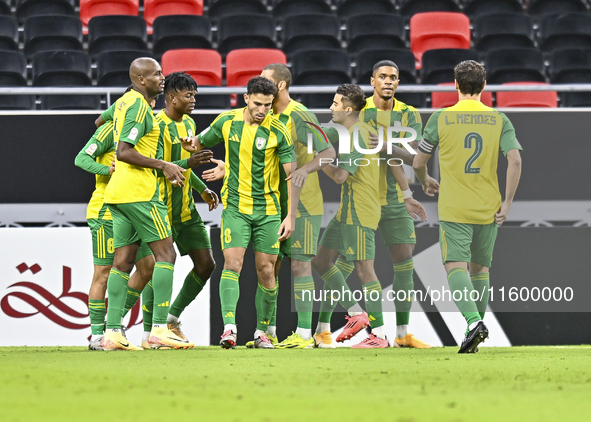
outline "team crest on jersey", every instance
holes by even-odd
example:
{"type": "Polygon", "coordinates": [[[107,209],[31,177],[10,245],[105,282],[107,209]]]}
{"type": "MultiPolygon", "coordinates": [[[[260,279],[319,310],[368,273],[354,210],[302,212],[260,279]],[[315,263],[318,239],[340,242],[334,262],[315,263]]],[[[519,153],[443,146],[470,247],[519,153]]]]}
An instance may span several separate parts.
{"type": "Polygon", "coordinates": [[[265,145],[266,144],[266,140],[264,138],[260,137],[259,136],[256,140],[256,145],[257,149],[261,150],[265,145]]]}

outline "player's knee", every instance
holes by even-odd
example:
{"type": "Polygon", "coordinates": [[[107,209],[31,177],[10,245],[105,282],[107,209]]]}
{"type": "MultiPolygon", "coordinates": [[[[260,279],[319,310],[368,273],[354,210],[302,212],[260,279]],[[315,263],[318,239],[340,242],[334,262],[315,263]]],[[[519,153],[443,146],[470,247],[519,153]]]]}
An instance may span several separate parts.
{"type": "Polygon", "coordinates": [[[214,260],[208,260],[207,262],[203,263],[198,267],[194,267],[193,271],[196,273],[199,278],[205,282],[206,280],[210,278],[211,275],[215,269],[216,265],[214,260]]]}
{"type": "Polygon", "coordinates": [[[321,275],[325,273],[328,269],[328,266],[322,261],[317,257],[316,256],[312,258],[311,263],[311,264],[313,268],[317,273],[321,275]]]}
{"type": "Polygon", "coordinates": [[[257,266],[257,270],[258,276],[260,280],[274,280],[275,278],[275,269],[273,264],[271,263],[267,263],[269,264],[261,264],[257,266]]]}
{"type": "Polygon", "coordinates": [[[242,260],[234,259],[226,259],[224,265],[224,270],[227,270],[232,271],[236,273],[240,273],[242,268],[242,260]]]}

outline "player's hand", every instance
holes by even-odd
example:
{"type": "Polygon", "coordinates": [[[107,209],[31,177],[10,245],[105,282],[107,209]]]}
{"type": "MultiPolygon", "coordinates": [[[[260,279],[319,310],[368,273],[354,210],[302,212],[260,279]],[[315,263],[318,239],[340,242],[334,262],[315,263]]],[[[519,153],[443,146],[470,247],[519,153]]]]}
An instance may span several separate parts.
{"type": "Polygon", "coordinates": [[[219,204],[219,199],[216,193],[210,189],[206,188],[202,193],[201,196],[204,201],[209,205],[209,211],[211,212],[212,210],[217,208],[219,204]]]}
{"type": "MultiPolygon", "coordinates": [[[[378,135],[370,131],[369,132],[369,147],[373,149],[376,148],[379,144],[378,139],[378,135]]],[[[387,143],[383,141],[382,147],[379,152],[383,152],[387,151],[387,143]]]]}
{"type": "Polygon", "coordinates": [[[502,225],[507,218],[510,208],[511,205],[504,202],[503,202],[499,210],[495,215],[495,221],[498,225],[502,225]]]}
{"type": "Polygon", "coordinates": [[[197,137],[192,137],[194,138],[188,137],[181,137],[180,139],[182,148],[187,151],[190,152],[194,153],[198,152],[197,146],[196,145],[196,141],[197,137]]]}
{"type": "Polygon", "coordinates": [[[207,170],[202,173],[202,179],[208,182],[219,180],[225,176],[225,164],[223,160],[219,160],[212,158],[210,161],[218,165],[211,169],[207,170]]]}
{"type": "Polygon", "coordinates": [[[411,197],[405,200],[404,201],[406,209],[413,219],[419,218],[423,221],[427,221],[427,216],[426,211],[420,202],[417,201],[411,197]]]}
{"type": "Polygon", "coordinates": [[[294,185],[303,189],[308,176],[308,172],[302,168],[299,168],[291,173],[291,174],[284,180],[289,181],[291,180],[294,185]]]}
{"type": "Polygon", "coordinates": [[[164,166],[162,170],[164,174],[173,186],[182,187],[184,186],[185,176],[183,175],[184,169],[177,165],[169,162],[163,162],[164,166]]]}
{"type": "Polygon", "coordinates": [[[439,184],[437,180],[427,175],[426,179],[422,185],[423,189],[424,192],[429,196],[433,197],[435,193],[439,193],[439,184]]]}
{"type": "Polygon", "coordinates": [[[109,176],[111,176],[115,170],[115,165],[116,159],[114,155],[113,158],[109,168],[109,176]]]}
{"type": "Polygon", "coordinates": [[[188,160],[188,166],[191,168],[197,167],[201,165],[210,163],[213,156],[213,154],[211,150],[202,150],[192,155],[188,160]]]}
{"type": "Polygon", "coordinates": [[[286,217],[281,224],[278,234],[280,236],[278,240],[279,242],[287,240],[291,236],[292,232],[292,220],[290,215],[287,215],[286,217]]]}

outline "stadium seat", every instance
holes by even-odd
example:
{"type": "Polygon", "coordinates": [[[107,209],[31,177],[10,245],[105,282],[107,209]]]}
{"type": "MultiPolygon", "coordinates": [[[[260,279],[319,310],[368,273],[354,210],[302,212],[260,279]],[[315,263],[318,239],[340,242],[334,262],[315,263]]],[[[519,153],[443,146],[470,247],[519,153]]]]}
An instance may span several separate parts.
{"type": "MultiPolygon", "coordinates": [[[[164,74],[167,75],[172,72],[185,71],[191,75],[197,83],[198,87],[211,86],[221,86],[222,82],[222,59],[219,53],[215,50],[193,49],[182,49],[178,50],[168,50],[162,57],[162,65],[164,74]]],[[[199,109],[208,108],[221,109],[230,107],[230,95],[200,95],[196,97],[195,109],[199,109]]]]}
{"type": "Polygon", "coordinates": [[[511,82],[546,82],[544,74],[544,64],[543,55],[541,51],[535,49],[519,48],[512,48],[510,49],[498,49],[489,51],[485,57],[485,62],[487,73],[487,83],[492,84],[501,84],[511,82]]]}
{"type": "Polygon", "coordinates": [[[364,14],[391,14],[396,13],[393,2],[386,0],[365,0],[361,2],[357,0],[339,0],[337,7],[337,12],[340,18],[345,19],[355,15],[364,14]]]}
{"type": "MultiPolygon", "coordinates": [[[[26,67],[27,63],[25,56],[21,53],[17,51],[2,51],[2,60],[0,60],[0,87],[27,87],[26,77],[27,69],[26,67]]],[[[30,110],[35,108],[35,96],[25,95],[0,95],[0,110],[30,110]]]]}
{"type": "Polygon", "coordinates": [[[209,6],[208,15],[212,21],[216,21],[223,17],[238,15],[250,15],[257,14],[268,15],[266,6],[259,0],[217,0],[213,2],[210,2],[209,6]]]}
{"type": "Polygon", "coordinates": [[[487,0],[465,0],[464,3],[463,13],[467,14],[471,18],[477,17],[483,15],[502,13],[523,13],[523,6],[521,0],[497,0],[493,1],[487,0]]]}
{"type": "Polygon", "coordinates": [[[534,48],[534,39],[533,20],[530,15],[514,13],[497,13],[499,14],[482,15],[473,19],[474,39],[475,47],[480,51],[487,51],[496,48],[511,48],[515,47],[534,48]]]}
{"type": "Polygon", "coordinates": [[[350,53],[355,54],[366,50],[373,49],[406,48],[405,41],[405,25],[404,18],[398,15],[392,14],[366,14],[351,16],[347,21],[347,39],[348,43],[347,48],[350,53]]]}
{"type": "MultiPolygon", "coordinates": [[[[331,50],[314,50],[302,51],[295,54],[292,59],[292,85],[335,85],[351,82],[350,71],[350,63],[348,55],[345,51],[338,49],[331,50]]],[[[330,108],[334,94],[302,94],[301,99],[307,107],[311,107],[330,108]]]]}
{"type": "Polygon", "coordinates": [[[294,53],[300,51],[314,49],[337,49],[341,47],[340,36],[340,21],[336,16],[325,14],[307,14],[286,17],[283,24],[283,50],[289,58],[294,53]]]}
{"type": "Polygon", "coordinates": [[[87,27],[91,19],[96,16],[113,15],[129,15],[138,16],[139,12],[139,0],[80,0],[80,18],[84,28],[87,27]]]}
{"type": "Polygon", "coordinates": [[[410,22],[410,47],[415,56],[417,63],[417,68],[421,68],[421,59],[424,52],[428,50],[448,48],[470,49],[470,22],[468,17],[462,13],[444,12],[429,12],[427,13],[418,13],[411,17],[410,22]]]}
{"type": "MultiPolygon", "coordinates": [[[[391,60],[398,66],[399,72],[400,86],[413,85],[417,84],[414,54],[410,50],[402,49],[382,49],[380,50],[367,50],[360,52],[357,58],[357,64],[355,71],[356,83],[364,85],[369,83],[373,73],[373,66],[378,62],[384,60],[391,60]]],[[[404,103],[418,107],[425,107],[426,103],[426,95],[422,93],[396,93],[396,98],[404,103]]]]}
{"type": "Polygon", "coordinates": [[[250,48],[276,48],[275,37],[275,23],[272,17],[264,15],[234,15],[220,18],[217,24],[218,34],[218,50],[224,57],[230,51],[235,49],[250,48]]]}
{"type": "Polygon", "coordinates": [[[276,0],[273,5],[273,14],[276,19],[284,19],[292,16],[306,14],[304,15],[315,14],[331,14],[331,6],[324,0],[276,0]]]}
{"type": "MultiPolygon", "coordinates": [[[[513,92],[499,91],[496,95],[496,99],[497,107],[540,107],[557,108],[557,91],[517,91],[513,92]]],[[[515,82],[511,83],[506,83],[502,85],[546,85],[546,83],[536,82],[515,82]]]]}
{"type": "Polygon", "coordinates": [[[153,27],[153,49],[154,53],[157,57],[161,57],[164,52],[173,49],[183,49],[190,48],[209,49],[212,47],[211,40],[211,25],[208,18],[202,16],[186,15],[169,15],[167,16],[161,16],[155,19],[153,27]]]}
{"type": "Polygon", "coordinates": [[[529,0],[527,12],[534,15],[557,14],[576,12],[587,12],[587,7],[584,0],[529,0]]]}
{"type": "Polygon", "coordinates": [[[437,49],[426,51],[423,57],[422,80],[422,84],[434,84],[449,83],[454,81],[454,69],[457,64],[465,60],[472,60],[479,61],[479,53],[473,50],[463,49],[437,49]]]}
{"type": "Polygon", "coordinates": [[[18,23],[13,17],[9,16],[0,15],[0,50],[18,50],[18,23]]]}
{"type": "Polygon", "coordinates": [[[150,28],[153,24],[155,19],[161,16],[174,15],[203,15],[203,0],[144,0],[144,19],[150,28]]]}
{"type": "Polygon", "coordinates": [[[400,8],[400,14],[407,17],[411,17],[417,13],[434,12],[459,12],[460,8],[458,2],[453,0],[407,0],[402,2],[400,8]]]}
{"type": "Polygon", "coordinates": [[[144,20],[138,16],[120,15],[114,15],[112,16],[98,16],[91,19],[88,26],[89,36],[89,53],[93,58],[97,57],[100,53],[107,51],[140,50],[147,50],[147,38],[146,25],[144,20]]]}
{"type": "Polygon", "coordinates": [[[540,23],[539,38],[540,46],[543,51],[550,51],[558,49],[573,48],[586,48],[591,47],[591,15],[587,13],[569,13],[558,15],[547,15],[541,18],[540,23]]]}
{"type": "Polygon", "coordinates": [[[242,49],[230,51],[226,58],[226,86],[245,86],[250,79],[255,76],[259,76],[266,65],[273,63],[280,63],[287,64],[286,56],[281,50],[275,49],[242,49]]]}
{"type": "MultiPolygon", "coordinates": [[[[550,64],[549,68],[550,82],[554,84],[568,84],[583,83],[587,84],[591,83],[591,49],[566,49],[553,51],[550,57],[550,64]]],[[[561,106],[572,107],[587,107],[591,106],[591,92],[560,92],[561,106]]]]}
{"type": "Polygon", "coordinates": [[[99,86],[127,86],[130,84],[129,69],[131,62],[137,58],[142,57],[153,57],[152,55],[141,50],[139,51],[108,51],[100,54],[97,58],[97,75],[98,79],[97,84],[99,86]]]}
{"type": "MultiPolygon", "coordinates": [[[[80,87],[91,86],[91,63],[90,58],[86,53],[77,51],[48,51],[39,53],[34,56],[32,64],[33,70],[33,86],[80,87]]],[[[57,109],[100,109],[100,95],[55,95],[40,95],[42,108],[46,110],[57,109]]]]}
{"type": "MultiPolygon", "coordinates": [[[[449,107],[455,105],[458,101],[458,91],[452,92],[432,92],[431,97],[431,107],[439,109],[449,107]]],[[[484,90],[481,95],[481,102],[489,107],[493,107],[492,91],[484,90]]],[[[450,82],[446,83],[441,83],[437,85],[441,86],[455,86],[455,82],[450,82]]]]}
{"type": "Polygon", "coordinates": [[[5,15],[10,16],[11,14],[11,0],[0,0],[0,15],[5,15]]]}
{"type": "Polygon", "coordinates": [[[20,24],[23,24],[27,18],[34,16],[47,15],[62,15],[75,16],[75,0],[17,0],[16,16],[20,24]]]}
{"type": "Polygon", "coordinates": [[[44,51],[63,51],[67,50],[82,51],[82,28],[80,20],[76,17],[66,16],[49,16],[34,16],[27,19],[24,25],[25,51],[26,56],[30,60],[36,53],[44,51]]]}

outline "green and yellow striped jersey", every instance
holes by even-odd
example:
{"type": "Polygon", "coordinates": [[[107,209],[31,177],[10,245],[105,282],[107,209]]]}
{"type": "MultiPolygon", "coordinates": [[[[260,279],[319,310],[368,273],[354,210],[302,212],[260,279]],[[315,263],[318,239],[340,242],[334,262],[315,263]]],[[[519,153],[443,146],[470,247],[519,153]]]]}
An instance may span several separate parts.
{"type": "Polygon", "coordinates": [[[106,174],[96,174],[96,180],[95,189],[88,204],[86,216],[87,219],[96,219],[113,220],[110,212],[104,203],[105,191],[111,177],[108,174],[108,168],[111,165],[114,153],[113,128],[113,122],[109,121],[98,128],[90,139],[78,155],[86,154],[97,163],[108,167],[106,174]]]}
{"type": "MultiPolygon", "coordinates": [[[[195,206],[190,183],[192,171],[190,168],[184,171],[185,183],[183,187],[174,187],[166,177],[159,177],[160,198],[168,207],[169,218],[172,223],[177,223],[189,221],[198,215],[195,206]]],[[[181,122],[177,122],[170,119],[163,109],[156,115],[159,120],[163,149],[163,160],[171,162],[190,158],[191,154],[183,149],[180,142],[180,138],[187,137],[193,137],[196,132],[195,124],[192,118],[188,115],[184,115],[181,122]]]]}
{"type": "MultiPolygon", "coordinates": [[[[341,201],[339,209],[336,215],[336,220],[347,225],[358,225],[376,230],[381,214],[379,185],[380,169],[386,163],[379,165],[379,154],[364,154],[356,150],[351,136],[351,154],[341,154],[338,159],[338,166],[348,171],[350,175],[343,184],[341,190],[341,201]]],[[[369,132],[373,129],[368,125],[360,121],[349,128],[349,133],[353,135],[356,127],[359,131],[359,144],[361,148],[369,149],[369,132]]]]}
{"type": "Polygon", "coordinates": [[[279,188],[280,180],[279,167],[283,164],[292,162],[292,152],[293,148],[290,134],[285,126],[275,117],[268,114],[260,125],[251,126],[244,123],[244,114],[247,108],[241,108],[222,113],[198,136],[203,147],[212,147],[223,141],[225,145],[226,153],[225,157],[226,169],[223,187],[221,193],[224,209],[230,206],[238,208],[239,212],[246,214],[276,215],[281,213],[279,188]]]}
{"type": "Polygon", "coordinates": [[[456,105],[438,111],[431,116],[425,128],[419,150],[430,155],[439,144],[440,186],[438,205],[440,221],[474,224],[491,224],[494,220],[494,216],[501,204],[501,195],[499,191],[497,171],[499,147],[505,155],[512,149],[522,149],[516,139],[513,125],[505,115],[475,100],[461,100],[456,105]]]}
{"type": "MultiPolygon", "coordinates": [[[[393,110],[389,111],[380,110],[376,107],[372,96],[366,100],[366,104],[360,115],[360,120],[370,125],[376,135],[378,126],[382,126],[384,131],[384,143],[386,140],[386,128],[390,126],[394,126],[395,122],[399,122],[404,127],[409,127],[413,129],[417,132],[417,140],[420,140],[422,136],[422,122],[419,112],[413,107],[394,99],[393,110]]],[[[386,211],[391,214],[407,214],[406,210],[400,189],[388,165],[380,166],[380,202],[382,206],[386,207],[386,211]]],[[[394,132],[394,136],[406,138],[412,136],[411,132],[403,132],[398,133],[394,132]]],[[[387,155],[386,151],[379,155],[387,160],[392,157],[387,155]]]]}
{"type": "MultiPolygon", "coordinates": [[[[307,143],[308,133],[312,133],[313,146],[313,150],[318,153],[332,146],[312,132],[310,127],[307,122],[310,122],[318,126],[320,125],[315,115],[308,110],[304,105],[292,99],[287,108],[281,113],[276,116],[287,128],[291,135],[296,154],[297,166],[299,168],[313,160],[315,156],[314,152],[308,154],[307,143]]],[[[298,216],[303,215],[323,215],[324,213],[322,192],[320,186],[317,171],[308,175],[305,185],[300,194],[300,201],[298,205],[298,216]]],[[[280,185],[281,195],[282,199],[287,193],[287,183],[283,181],[280,185]]],[[[283,179],[285,179],[283,168],[280,169],[283,179]]]]}
{"type": "MultiPolygon", "coordinates": [[[[119,141],[131,143],[137,152],[149,158],[162,159],[162,146],[160,142],[160,128],[152,111],[149,104],[139,92],[132,90],[117,100],[114,115],[114,134],[115,150],[119,141]]],[[[158,179],[156,170],[133,165],[117,160],[116,169],[107,187],[105,195],[105,202],[109,204],[156,201],[159,197],[158,179]]]]}

